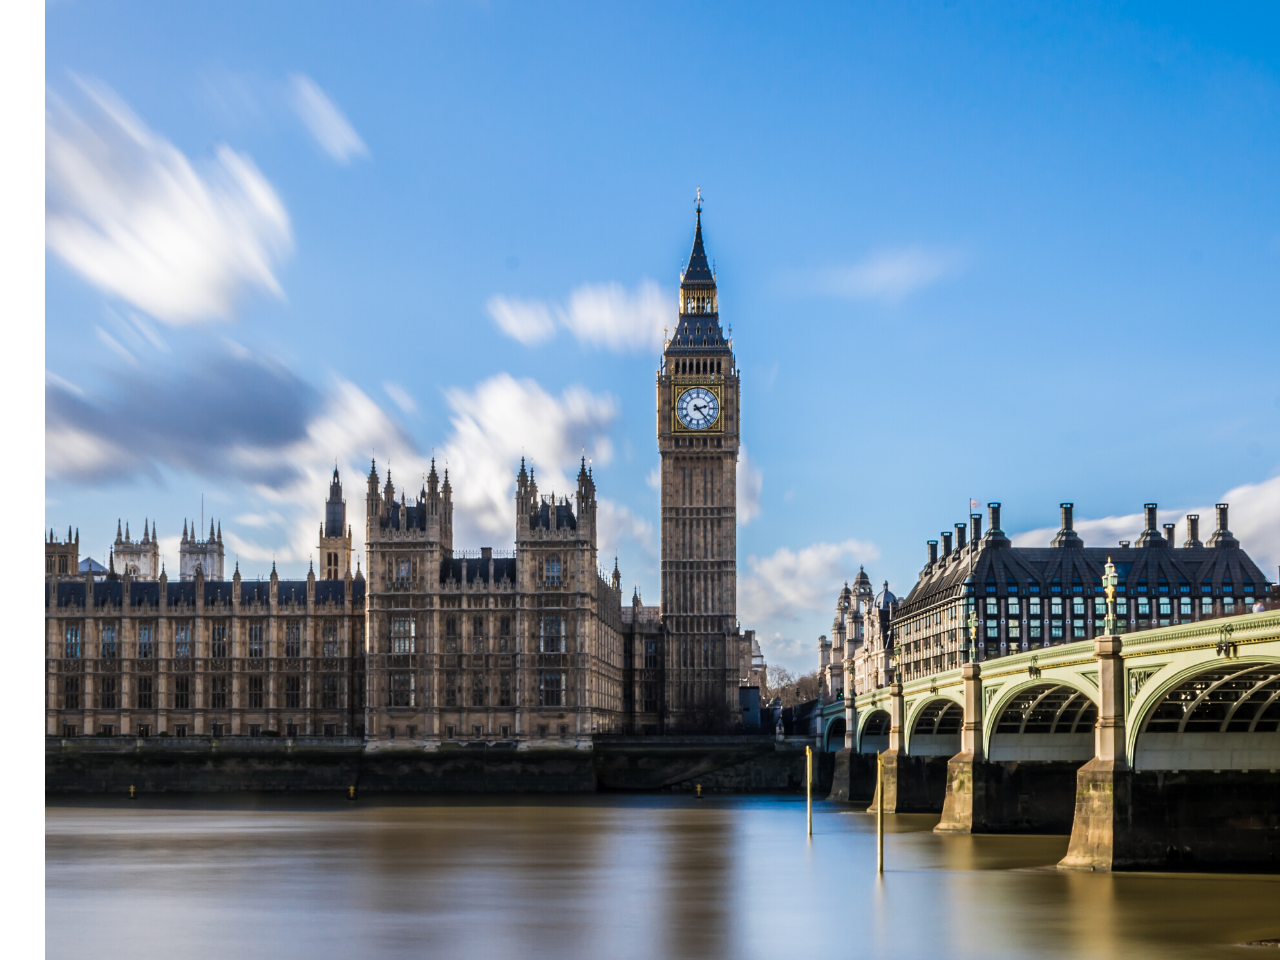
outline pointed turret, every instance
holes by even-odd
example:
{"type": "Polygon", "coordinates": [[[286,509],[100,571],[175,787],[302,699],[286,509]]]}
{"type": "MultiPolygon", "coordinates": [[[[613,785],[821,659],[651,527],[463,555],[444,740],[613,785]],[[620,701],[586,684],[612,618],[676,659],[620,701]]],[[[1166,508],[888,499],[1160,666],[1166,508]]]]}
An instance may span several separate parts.
{"type": "Polygon", "coordinates": [[[717,289],[715,276],[708,263],[703,241],[701,219],[701,198],[700,191],[696,208],[695,235],[690,257],[680,279],[680,315],[674,335],[666,346],[666,354],[687,357],[692,354],[699,357],[719,356],[731,353],[729,346],[719,322],[717,289]]]}
{"type": "Polygon", "coordinates": [[[117,535],[116,539],[119,543],[122,539],[122,533],[121,522],[118,517],[117,530],[117,535]]]}
{"type": "Polygon", "coordinates": [[[181,541],[184,543],[188,541],[188,535],[187,522],[184,517],[184,524],[181,541]]]}

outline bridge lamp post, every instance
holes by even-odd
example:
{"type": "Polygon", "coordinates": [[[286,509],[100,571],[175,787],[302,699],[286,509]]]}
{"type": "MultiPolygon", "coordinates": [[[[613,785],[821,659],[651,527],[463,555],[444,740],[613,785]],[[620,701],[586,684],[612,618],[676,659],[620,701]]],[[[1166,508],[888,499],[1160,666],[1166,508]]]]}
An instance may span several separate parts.
{"type": "Polygon", "coordinates": [[[1102,580],[1107,604],[1107,612],[1104,623],[1104,628],[1106,635],[1115,635],[1117,626],[1117,620],[1115,610],[1115,595],[1118,578],[1116,568],[1109,557],[1105,566],[1102,580]]]}

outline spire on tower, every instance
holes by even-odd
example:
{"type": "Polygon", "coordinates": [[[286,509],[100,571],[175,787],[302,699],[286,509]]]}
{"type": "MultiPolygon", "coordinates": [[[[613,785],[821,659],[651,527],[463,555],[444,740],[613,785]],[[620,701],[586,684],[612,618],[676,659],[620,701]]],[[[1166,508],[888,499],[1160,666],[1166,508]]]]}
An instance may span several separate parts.
{"type": "Polygon", "coordinates": [[[122,541],[122,534],[121,523],[120,518],[118,518],[117,531],[117,541],[122,541]]]}

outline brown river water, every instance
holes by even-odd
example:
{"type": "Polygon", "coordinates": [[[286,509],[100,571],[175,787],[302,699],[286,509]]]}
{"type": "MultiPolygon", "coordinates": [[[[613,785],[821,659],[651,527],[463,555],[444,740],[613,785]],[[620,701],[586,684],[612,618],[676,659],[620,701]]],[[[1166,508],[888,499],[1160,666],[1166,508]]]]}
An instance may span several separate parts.
{"type": "Polygon", "coordinates": [[[804,801],[788,797],[693,798],[636,796],[360,799],[236,796],[170,799],[54,801],[46,808],[46,955],[51,958],[520,958],[929,958],[1083,958],[1280,957],[1280,950],[1235,945],[1280,935],[1280,877],[1255,876],[1078,874],[1051,869],[1067,848],[1065,837],[939,837],[930,832],[937,816],[887,816],[886,873],[875,875],[875,817],[837,804],[815,803],[813,838],[806,838],[804,801]]]}

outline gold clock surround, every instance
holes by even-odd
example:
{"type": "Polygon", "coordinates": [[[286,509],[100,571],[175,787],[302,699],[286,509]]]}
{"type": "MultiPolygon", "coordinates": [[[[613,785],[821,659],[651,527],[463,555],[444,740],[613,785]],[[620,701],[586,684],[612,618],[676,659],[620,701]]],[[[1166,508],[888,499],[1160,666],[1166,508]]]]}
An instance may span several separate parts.
{"type": "Polygon", "coordinates": [[[671,427],[672,433],[699,435],[704,436],[718,434],[724,435],[726,416],[723,392],[723,378],[702,376],[680,376],[672,377],[671,385],[670,406],[671,427]],[[684,392],[693,387],[700,387],[709,391],[715,396],[719,409],[719,414],[713,425],[700,429],[688,428],[679,418],[676,411],[679,398],[684,392]]]}

